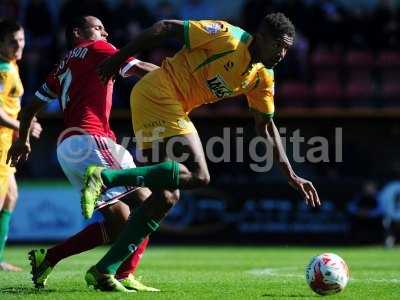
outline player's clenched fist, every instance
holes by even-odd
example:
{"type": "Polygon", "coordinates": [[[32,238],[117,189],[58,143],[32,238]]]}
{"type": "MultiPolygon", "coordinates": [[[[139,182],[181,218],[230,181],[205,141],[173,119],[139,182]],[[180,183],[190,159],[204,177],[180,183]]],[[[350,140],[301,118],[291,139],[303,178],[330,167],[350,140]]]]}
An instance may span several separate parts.
{"type": "Polygon", "coordinates": [[[42,126],[37,121],[33,121],[31,125],[30,131],[30,135],[35,138],[39,138],[42,131],[42,126]]]}

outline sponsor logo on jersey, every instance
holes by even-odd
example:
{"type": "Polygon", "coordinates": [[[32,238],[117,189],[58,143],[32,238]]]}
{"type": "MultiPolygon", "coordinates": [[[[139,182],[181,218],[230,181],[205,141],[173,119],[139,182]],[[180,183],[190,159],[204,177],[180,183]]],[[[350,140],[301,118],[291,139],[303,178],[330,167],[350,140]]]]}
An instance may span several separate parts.
{"type": "Polygon", "coordinates": [[[228,97],[233,95],[233,92],[228,86],[224,80],[222,76],[218,75],[213,78],[206,81],[209,88],[212,92],[217,98],[221,98],[228,97]]]}
{"type": "Polygon", "coordinates": [[[213,23],[205,25],[204,30],[211,35],[214,35],[223,30],[223,24],[221,23],[216,23],[218,22],[214,23],[213,23]]]}
{"type": "Polygon", "coordinates": [[[164,120],[155,120],[157,121],[153,121],[145,124],[142,126],[147,129],[150,128],[159,127],[163,127],[165,125],[166,121],[164,120]]]}

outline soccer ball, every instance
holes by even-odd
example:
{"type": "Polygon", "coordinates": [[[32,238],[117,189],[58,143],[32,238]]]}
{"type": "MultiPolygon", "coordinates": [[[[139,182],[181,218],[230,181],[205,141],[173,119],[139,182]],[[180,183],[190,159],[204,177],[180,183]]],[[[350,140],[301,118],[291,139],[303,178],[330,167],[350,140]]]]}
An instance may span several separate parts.
{"type": "Polygon", "coordinates": [[[349,271],[347,266],[343,259],[337,255],[332,253],[324,253],[318,256],[314,256],[306,268],[306,280],[311,289],[318,294],[323,295],[328,295],[337,293],[343,290],[346,286],[348,282],[349,278],[349,271]]]}

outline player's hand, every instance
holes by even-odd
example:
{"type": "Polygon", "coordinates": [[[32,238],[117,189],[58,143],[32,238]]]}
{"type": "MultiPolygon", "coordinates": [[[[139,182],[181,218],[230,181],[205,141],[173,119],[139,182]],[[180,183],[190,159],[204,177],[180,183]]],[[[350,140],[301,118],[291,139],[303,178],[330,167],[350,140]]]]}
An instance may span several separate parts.
{"type": "Polygon", "coordinates": [[[124,61],[124,59],[122,59],[118,54],[120,53],[117,53],[104,61],[98,66],[97,71],[100,77],[100,80],[105,84],[107,84],[109,80],[114,78],[119,72],[120,67],[124,61]]]}
{"type": "Polygon", "coordinates": [[[42,130],[42,126],[35,120],[34,120],[31,125],[30,131],[30,135],[35,138],[39,138],[41,134],[42,130]]]}
{"type": "Polygon", "coordinates": [[[297,176],[293,176],[295,177],[289,179],[288,183],[294,188],[300,192],[308,205],[310,205],[313,207],[322,205],[321,204],[321,202],[319,198],[318,194],[315,188],[311,182],[307,180],[297,176]]]}
{"type": "Polygon", "coordinates": [[[7,163],[10,163],[11,166],[14,167],[20,162],[24,162],[27,160],[31,150],[30,144],[22,141],[18,138],[12,145],[7,154],[7,163]]]}

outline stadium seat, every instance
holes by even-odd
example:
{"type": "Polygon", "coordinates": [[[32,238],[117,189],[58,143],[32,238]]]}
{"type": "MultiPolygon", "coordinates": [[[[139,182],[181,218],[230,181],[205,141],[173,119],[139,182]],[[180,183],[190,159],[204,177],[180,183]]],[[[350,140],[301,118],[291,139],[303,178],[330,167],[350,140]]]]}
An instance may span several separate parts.
{"type": "Polygon", "coordinates": [[[370,51],[350,50],[345,55],[344,61],[345,69],[345,73],[347,80],[354,81],[352,80],[366,81],[370,81],[372,78],[372,71],[375,66],[375,63],[373,55],[370,51]]]}
{"type": "Polygon", "coordinates": [[[345,55],[345,64],[347,68],[358,69],[367,69],[365,68],[372,69],[374,66],[374,58],[371,52],[369,51],[353,50],[349,50],[345,55]]]}
{"type": "Polygon", "coordinates": [[[340,53],[326,50],[322,49],[316,49],[311,55],[311,64],[313,68],[323,68],[332,67],[336,68],[341,65],[342,61],[342,57],[341,57],[340,53]]]}
{"type": "Polygon", "coordinates": [[[376,65],[380,74],[382,82],[391,81],[395,80],[395,79],[400,77],[400,53],[395,51],[383,51],[378,54],[377,62],[376,60],[376,65]]]}
{"type": "Polygon", "coordinates": [[[328,68],[314,68],[313,71],[313,76],[314,80],[322,81],[320,80],[329,81],[339,81],[340,79],[339,71],[336,67],[336,69],[328,68]]]}
{"type": "Polygon", "coordinates": [[[382,68],[400,68],[400,52],[396,51],[383,51],[378,54],[378,57],[376,63],[377,67],[382,68]]]}
{"type": "Polygon", "coordinates": [[[278,101],[282,107],[288,108],[291,107],[308,107],[310,102],[310,90],[307,84],[303,82],[299,81],[287,81],[282,84],[277,90],[278,94],[278,101]]]}
{"type": "Polygon", "coordinates": [[[314,80],[323,81],[337,81],[340,79],[339,74],[342,61],[342,57],[338,52],[334,52],[322,49],[316,49],[311,55],[311,73],[314,80]]]}
{"type": "Polygon", "coordinates": [[[320,80],[322,81],[317,81],[313,84],[312,89],[313,106],[317,108],[338,108],[342,106],[341,103],[343,99],[343,91],[342,87],[338,81],[320,80]]]}
{"type": "Polygon", "coordinates": [[[380,98],[382,101],[382,106],[385,107],[400,107],[400,86],[398,82],[396,81],[388,81],[382,83],[380,93],[380,98]]]}
{"type": "Polygon", "coordinates": [[[374,105],[373,101],[374,95],[374,82],[371,80],[360,80],[359,79],[355,80],[349,81],[344,90],[344,98],[346,101],[346,107],[373,107],[374,105]]]}

